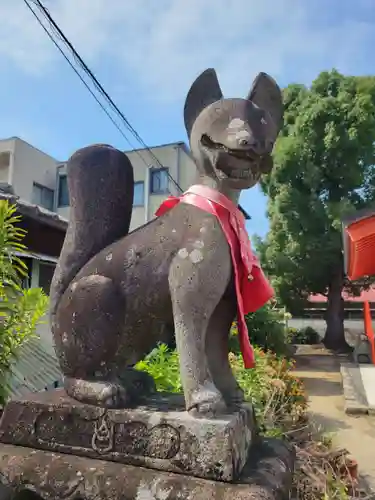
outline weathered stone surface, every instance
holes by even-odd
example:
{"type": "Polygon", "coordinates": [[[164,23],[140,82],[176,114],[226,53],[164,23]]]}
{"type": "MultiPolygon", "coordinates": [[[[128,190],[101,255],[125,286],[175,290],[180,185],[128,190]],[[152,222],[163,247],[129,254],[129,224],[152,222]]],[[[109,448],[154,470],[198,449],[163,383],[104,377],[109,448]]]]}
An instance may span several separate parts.
{"type": "Polygon", "coordinates": [[[26,398],[10,401],[6,406],[0,425],[0,442],[107,460],[223,481],[232,481],[239,475],[246,462],[249,450],[256,433],[251,405],[245,405],[235,413],[214,419],[196,419],[184,410],[184,402],[182,397],[174,395],[157,395],[145,401],[144,405],[133,409],[115,410],[108,410],[91,405],[86,405],[71,398],[61,389],[33,394],[26,398]]]}
{"type": "Polygon", "coordinates": [[[92,500],[201,500],[242,500],[261,499],[265,500],[284,499],[289,497],[294,461],[294,452],[279,440],[268,440],[257,447],[256,453],[252,454],[247,463],[240,478],[235,484],[209,480],[178,474],[163,472],[111,462],[8,445],[0,445],[0,477],[4,485],[12,488],[14,492],[29,490],[34,491],[44,499],[49,500],[69,499],[92,500]]]}
{"type": "MultiPolygon", "coordinates": [[[[245,256],[250,249],[239,235],[243,221],[237,207],[241,190],[254,187],[261,175],[272,168],[272,149],[282,125],[283,106],[281,90],[273,79],[265,73],[258,73],[245,99],[224,98],[215,71],[211,68],[199,75],[190,87],[184,105],[184,119],[192,154],[197,167],[199,189],[211,190],[211,196],[201,194],[198,199],[218,208],[218,213],[183,202],[129,234],[134,188],[133,168],[129,159],[123,152],[106,145],[93,145],[77,151],[67,162],[70,209],[69,223],[64,243],[51,285],[51,328],[67,394],[82,402],[108,408],[126,408],[142,390],[142,383],[131,375],[129,368],[145,357],[159,342],[171,342],[174,332],[181,365],[181,380],[187,410],[201,415],[222,413],[243,398],[228,361],[228,339],[231,325],[237,313],[237,293],[247,295],[239,284],[242,271],[236,272],[230,248],[234,248],[233,257],[240,268],[244,267],[245,256]],[[225,201],[226,208],[215,201],[218,195],[225,201]],[[222,228],[228,223],[231,228],[231,237],[222,228]]],[[[256,291],[242,298],[244,304],[257,295],[256,291]]],[[[253,286],[260,289],[265,285],[255,277],[253,286]]],[[[253,310],[253,302],[245,310],[253,310]]]]}

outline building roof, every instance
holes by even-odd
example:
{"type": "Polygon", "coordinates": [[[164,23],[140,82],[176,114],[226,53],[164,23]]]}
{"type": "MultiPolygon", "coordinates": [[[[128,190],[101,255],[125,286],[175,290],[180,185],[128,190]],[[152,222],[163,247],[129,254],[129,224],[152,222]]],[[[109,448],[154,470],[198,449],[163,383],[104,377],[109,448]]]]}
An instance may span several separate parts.
{"type": "Polygon", "coordinates": [[[8,200],[12,204],[17,205],[17,211],[21,214],[28,217],[36,220],[39,222],[51,227],[65,231],[67,230],[68,222],[67,220],[56,213],[46,209],[42,207],[28,202],[19,198],[18,196],[0,191],[0,200],[8,200]]]}
{"type": "Polygon", "coordinates": [[[167,147],[182,147],[190,156],[190,151],[188,147],[184,141],[178,141],[176,142],[167,143],[163,144],[154,146],[148,146],[146,149],[145,147],[128,150],[124,151],[126,154],[129,153],[146,150],[152,150],[167,147]]]}
{"type": "Polygon", "coordinates": [[[52,350],[47,348],[43,341],[38,337],[33,337],[26,342],[20,349],[16,363],[12,367],[12,374],[9,385],[11,397],[21,397],[31,392],[37,392],[52,388],[55,384],[61,384],[62,376],[57,359],[52,350]]]}
{"type": "Polygon", "coordinates": [[[59,161],[48,153],[35,146],[24,139],[18,136],[13,136],[9,137],[0,139],[0,142],[13,141],[20,141],[26,144],[44,155],[49,157],[50,158],[54,161],[58,163],[59,163],[59,161]]]}

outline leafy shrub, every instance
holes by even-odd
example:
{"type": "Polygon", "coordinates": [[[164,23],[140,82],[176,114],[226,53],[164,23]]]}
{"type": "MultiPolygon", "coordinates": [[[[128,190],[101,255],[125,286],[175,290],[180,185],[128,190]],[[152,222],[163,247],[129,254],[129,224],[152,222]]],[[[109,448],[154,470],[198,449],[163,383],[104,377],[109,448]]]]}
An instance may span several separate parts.
{"type": "Polygon", "coordinates": [[[320,343],[320,338],[318,333],[315,329],[310,326],[308,326],[301,329],[289,329],[289,334],[291,342],[295,344],[307,344],[311,345],[320,343]]]}
{"type": "MultiPolygon", "coordinates": [[[[246,316],[246,321],[249,333],[250,340],[252,344],[260,347],[267,351],[270,351],[280,355],[286,356],[290,354],[288,331],[286,327],[286,318],[283,312],[272,308],[270,305],[266,305],[254,313],[251,313],[246,316]]],[[[235,323],[232,328],[231,350],[238,352],[238,342],[236,338],[237,333],[237,326],[235,323]]]]}
{"type": "Polygon", "coordinates": [[[22,288],[22,280],[27,274],[27,268],[24,262],[14,254],[18,252],[23,252],[27,249],[22,243],[26,231],[16,226],[20,222],[20,217],[16,215],[16,207],[11,205],[6,201],[0,199],[0,405],[4,404],[8,395],[8,378],[11,372],[11,368],[17,357],[19,349],[35,332],[36,327],[46,312],[48,300],[42,290],[35,288],[26,290],[22,288]]]}
{"type": "MultiPolygon", "coordinates": [[[[293,362],[264,351],[255,347],[256,369],[245,369],[240,355],[231,353],[229,357],[234,374],[244,391],[246,399],[252,402],[261,428],[266,434],[278,435],[282,433],[285,426],[293,421],[297,421],[304,415],[306,404],[306,399],[302,383],[292,374],[293,362]]],[[[182,392],[179,370],[178,352],[169,350],[166,346],[162,344],[143,360],[136,365],[137,369],[145,371],[154,377],[158,391],[182,392]]]]}
{"type": "Polygon", "coordinates": [[[182,392],[182,388],[179,370],[179,358],[176,350],[171,350],[164,344],[160,344],[159,347],[155,348],[145,359],[137,363],[136,368],[139,370],[149,373],[154,379],[158,391],[165,392],[179,393],[182,392]]]}
{"type": "Polygon", "coordinates": [[[266,435],[279,435],[292,425],[304,418],[307,402],[306,396],[302,382],[293,375],[294,362],[283,357],[278,357],[273,353],[264,351],[256,346],[255,351],[256,365],[255,369],[245,369],[240,355],[230,354],[230,361],[235,376],[244,391],[246,399],[252,402],[261,428],[266,435]]]}

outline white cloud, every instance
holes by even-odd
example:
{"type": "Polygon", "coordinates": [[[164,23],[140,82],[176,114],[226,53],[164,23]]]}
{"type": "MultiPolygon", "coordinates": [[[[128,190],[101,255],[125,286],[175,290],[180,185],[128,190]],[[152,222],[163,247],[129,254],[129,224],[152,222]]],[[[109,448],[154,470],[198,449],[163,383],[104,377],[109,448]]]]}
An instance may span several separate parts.
{"type": "MultiPolygon", "coordinates": [[[[342,0],[307,2],[298,0],[185,0],[44,0],[44,4],[83,57],[98,72],[110,70],[117,88],[122,81],[126,87],[131,83],[140,86],[152,100],[181,100],[194,77],[202,70],[210,66],[216,67],[225,92],[234,95],[244,94],[258,70],[267,71],[285,83],[285,74],[299,81],[308,81],[320,70],[335,66],[344,71],[355,72],[358,57],[374,36],[374,28],[361,13],[368,8],[373,0],[360,0],[352,11],[333,13],[341,18],[334,24],[325,22],[333,7],[338,7],[342,0]]],[[[0,18],[4,20],[0,34],[0,57],[26,73],[36,75],[55,70],[61,62],[61,57],[21,0],[0,0],[0,18]]]]}

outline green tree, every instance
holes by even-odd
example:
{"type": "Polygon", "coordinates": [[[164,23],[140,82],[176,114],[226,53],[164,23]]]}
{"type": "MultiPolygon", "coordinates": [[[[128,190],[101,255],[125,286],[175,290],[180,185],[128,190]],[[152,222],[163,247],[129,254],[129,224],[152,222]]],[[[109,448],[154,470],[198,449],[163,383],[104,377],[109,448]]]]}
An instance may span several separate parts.
{"type": "Polygon", "coordinates": [[[8,387],[9,377],[11,373],[12,365],[16,360],[20,348],[31,336],[35,335],[36,327],[47,311],[48,299],[40,288],[23,289],[22,284],[23,279],[27,274],[27,268],[25,264],[15,253],[20,252],[25,252],[26,248],[22,243],[25,233],[19,226],[20,216],[16,215],[16,207],[11,205],[6,201],[0,199],[0,405],[5,404],[8,394],[8,387]]]}
{"type": "Polygon", "coordinates": [[[341,221],[343,215],[370,206],[375,200],[374,142],[375,138],[375,77],[346,77],[336,71],[322,72],[309,88],[302,85],[289,85],[284,91],[285,116],[283,129],[275,147],[273,172],[262,181],[262,189],[269,196],[268,207],[270,230],[264,241],[257,241],[257,249],[267,272],[271,275],[279,299],[294,315],[304,307],[309,293],[320,293],[327,297],[325,346],[332,349],[347,348],[344,335],[342,290],[346,288],[353,294],[360,293],[360,285],[346,282],[343,263],[341,221]]]}

